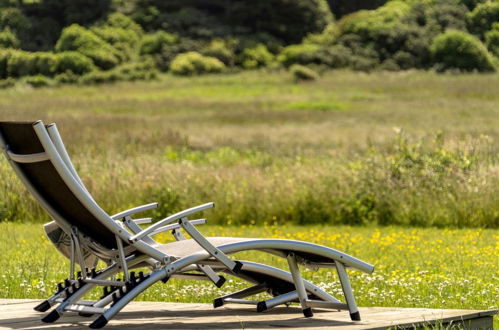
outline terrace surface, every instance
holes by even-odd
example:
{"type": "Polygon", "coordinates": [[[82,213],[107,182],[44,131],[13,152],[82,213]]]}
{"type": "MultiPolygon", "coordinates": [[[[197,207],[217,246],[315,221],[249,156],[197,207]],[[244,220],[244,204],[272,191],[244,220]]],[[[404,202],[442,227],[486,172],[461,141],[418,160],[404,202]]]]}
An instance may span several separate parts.
{"type": "MultiPolygon", "coordinates": [[[[313,318],[304,318],[299,308],[295,307],[279,307],[263,313],[256,313],[254,306],[228,305],[215,309],[209,304],[149,302],[133,302],[114,318],[105,328],[136,329],[257,329],[282,328],[305,329],[327,329],[333,326],[337,329],[381,329],[390,327],[405,328],[410,328],[433,325],[460,324],[467,329],[493,329],[492,316],[499,312],[495,310],[465,310],[410,308],[396,308],[376,307],[360,308],[361,322],[351,322],[347,311],[328,311],[315,309],[313,318]]],[[[41,300],[27,300],[0,299],[0,329],[49,329],[53,328],[64,329],[88,329],[88,325],[93,321],[95,317],[85,318],[72,313],[68,313],[54,324],[46,324],[41,322],[41,313],[32,310],[41,300]]]]}

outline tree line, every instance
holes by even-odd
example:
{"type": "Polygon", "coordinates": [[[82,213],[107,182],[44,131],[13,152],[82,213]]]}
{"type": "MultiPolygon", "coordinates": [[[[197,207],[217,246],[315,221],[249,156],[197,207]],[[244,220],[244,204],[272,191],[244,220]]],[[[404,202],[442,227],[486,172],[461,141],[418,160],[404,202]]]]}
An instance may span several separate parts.
{"type": "Polygon", "coordinates": [[[168,0],[0,0],[0,86],[14,83],[14,79],[24,79],[35,85],[82,82],[86,83],[119,80],[152,79],[161,71],[182,75],[189,75],[268,67],[288,67],[300,65],[316,71],[338,68],[350,68],[357,71],[423,69],[495,72],[499,61],[499,0],[254,0],[168,0]]]}

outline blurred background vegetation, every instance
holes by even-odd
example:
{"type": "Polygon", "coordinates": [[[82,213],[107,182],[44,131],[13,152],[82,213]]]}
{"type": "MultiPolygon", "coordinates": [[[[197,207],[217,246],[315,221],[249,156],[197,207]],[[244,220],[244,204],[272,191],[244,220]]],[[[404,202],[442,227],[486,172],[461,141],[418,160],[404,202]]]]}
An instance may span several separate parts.
{"type": "Polygon", "coordinates": [[[206,73],[231,72],[261,68],[290,68],[297,79],[311,79],[328,69],[349,68],[362,71],[383,70],[432,69],[438,71],[470,71],[489,72],[497,70],[499,51],[499,0],[261,0],[255,1],[195,0],[0,0],[0,87],[12,86],[19,80],[37,86],[71,83],[96,83],[120,80],[153,80],[161,71],[181,75],[196,75],[206,73]]]}

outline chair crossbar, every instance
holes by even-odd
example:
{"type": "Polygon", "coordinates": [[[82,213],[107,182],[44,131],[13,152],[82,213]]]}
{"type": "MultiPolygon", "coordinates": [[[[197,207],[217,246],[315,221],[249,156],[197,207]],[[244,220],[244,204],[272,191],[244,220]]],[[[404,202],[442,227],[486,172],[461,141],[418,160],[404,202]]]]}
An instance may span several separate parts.
{"type": "Polygon", "coordinates": [[[48,155],[44,152],[31,154],[17,154],[12,152],[8,150],[6,150],[6,152],[9,158],[14,161],[18,163],[33,163],[45,161],[49,159],[48,155]]]}
{"type": "Polygon", "coordinates": [[[67,306],[64,310],[65,311],[95,314],[103,314],[106,310],[106,308],[95,307],[77,304],[72,304],[67,306]]]}

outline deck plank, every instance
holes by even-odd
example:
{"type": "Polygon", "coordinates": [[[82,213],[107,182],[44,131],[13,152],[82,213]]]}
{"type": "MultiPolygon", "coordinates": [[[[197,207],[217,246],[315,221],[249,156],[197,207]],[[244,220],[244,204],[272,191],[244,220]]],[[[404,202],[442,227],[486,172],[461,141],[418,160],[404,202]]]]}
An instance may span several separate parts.
{"type": "MultiPolygon", "coordinates": [[[[379,329],[396,326],[403,327],[409,327],[423,324],[456,322],[470,320],[483,328],[492,327],[492,315],[498,312],[493,310],[478,311],[474,310],[459,310],[416,308],[398,308],[376,307],[360,308],[362,322],[352,322],[349,317],[348,312],[329,311],[316,309],[313,318],[304,318],[299,308],[295,307],[279,307],[263,313],[256,313],[253,306],[233,305],[228,305],[215,309],[209,304],[195,304],[152,302],[132,302],[108,324],[105,328],[144,329],[215,329],[261,329],[282,328],[305,329],[326,329],[332,327],[339,329],[379,329]]],[[[40,321],[43,314],[32,310],[40,301],[36,300],[16,300],[0,299],[0,329],[85,329],[96,317],[85,318],[73,313],[67,313],[54,324],[45,324],[40,321]]]]}

